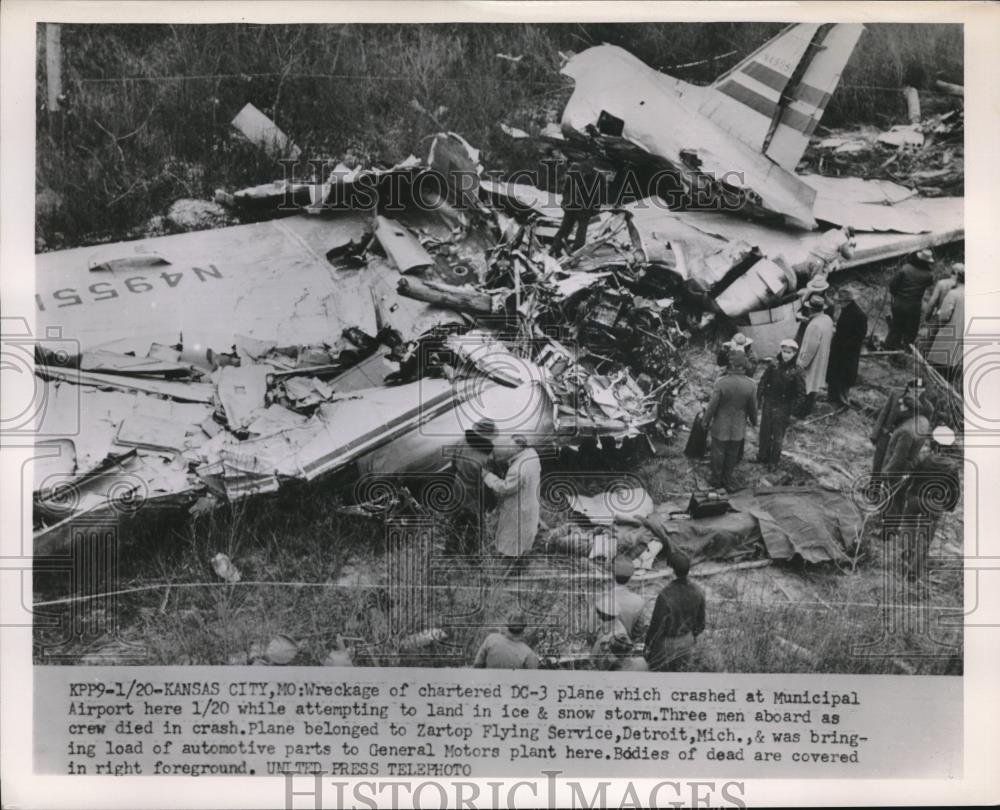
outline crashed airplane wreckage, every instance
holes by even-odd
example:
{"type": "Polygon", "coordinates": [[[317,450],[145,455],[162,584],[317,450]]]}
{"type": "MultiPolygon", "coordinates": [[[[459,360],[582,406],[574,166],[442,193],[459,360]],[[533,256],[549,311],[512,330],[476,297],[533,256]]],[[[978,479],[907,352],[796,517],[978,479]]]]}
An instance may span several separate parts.
{"type": "MultiPolygon", "coordinates": [[[[197,513],[224,502],[278,490],[285,482],[333,476],[396,476],[441,471],[448,463],[448,448],[480,419],[492,419],[501,437],[527,433],[537,445],[556,447],[648,436],[670,439],[679,428],[671,404],[685,377],[684,346],[707,312],[745,323],[763,349],[795,332],[796,286],[830,232],[773,227],[725,213],[669,210],[643,200],[595,216],[582,249],[556,260],[548,251],[562,212],[558,195],[529,186],[483,180],[478,152],[453,132],[433,136],[428,156],[383,169],[338,167],[323,183],[266,185],[224,196],[250,224],[36,256],[37,331],[50,336],[37,349],[35,373],[44,389],[35,462],[34,523],[37,552],[59,547],[80,515],[114,519],[147,503],[186,506],[197,513]],[[474,184],[448,184],[456,172],[474,184]]],[[[841,265],[862,264],[963,237],[961,198],[917,199],[890,184],[815,176],[796,178],[816,191],[809,214],[827,226],[853,225],[859,230],[854,258],[841,265]]]]}

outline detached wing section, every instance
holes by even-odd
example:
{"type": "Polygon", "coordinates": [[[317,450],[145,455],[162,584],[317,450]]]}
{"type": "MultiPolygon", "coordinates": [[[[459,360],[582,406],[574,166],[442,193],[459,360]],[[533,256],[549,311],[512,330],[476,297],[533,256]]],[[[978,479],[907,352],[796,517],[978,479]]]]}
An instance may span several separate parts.
{"type": "Polygon", "coordinates": [[[863,29],[861,24],[799,24],[790,26],[716,81],[709,89],[699,111],[727,132],[786,170],[793,171],[821,117],[863,29]]]}

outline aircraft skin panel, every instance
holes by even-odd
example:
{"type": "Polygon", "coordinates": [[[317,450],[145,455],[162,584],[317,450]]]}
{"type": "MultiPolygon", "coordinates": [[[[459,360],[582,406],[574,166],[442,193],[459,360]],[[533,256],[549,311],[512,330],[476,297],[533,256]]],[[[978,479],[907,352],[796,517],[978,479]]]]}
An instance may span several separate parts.
{"type": "Polygon", "coordinates": [[[844,68],[854,49],[864,29],[861,24],[838,24],[831,27],[822,40],[821,45],[809,62],[796,85],[791,90],[792,101],[785,109],[765,152],[768,158],[789,171],[793,170],[801,158],[809,141],[825,110],[828,102],[839,82],[844,68]]]}
{"type": "Polygon", "coordinates": [[[791,80],[796,67],[806,53],[812,38],[820,26],[816,24],[801,24],[788,27],[717,80],[706,94],[708,99],[699,111],[723,129],[759,153],[763,152],[766,139],[783,93],[791,80]]]}
{"type": "Polygon", "coordinates": [[[77,341],[84,350],[103,346],[144,356],[152,342],[174,346],[183,334],[185,347],[230,352],[235,335],[243,335],[285,346],[333,344],[347,327],[354,326],[373,336],[378,330],[378,313],[407,339],[455,316],[447,310],[397,295],[398,271],[387,262],[374,262],[363,272],[338,270],[325,257],[326,250],[349,239],[357,239],[369,229],[371,216],[362,212],[343,212],[331,217],[299,216],[237,226],[36,255],[36,329],[58,328],[63,338],[77,341]],[[90,270],[91,261],[115,258],[129,260],[108,269],[90,270]],[[141,260],[155,254],[171,262],[156,264],[141,260]]]}
{"type": "MultiPolygon", "coordinates": [[[[596,123],[601,112],[605,111],[624,121],[623,137],[650,153],[664,159],[677,168],[682,168],[681,150],[693,150],[701,162],[701,170],[726,179],[733,185],[751,188],[760,195],[766,209],[790,218],[800,227],[811,229],[817,227],[811,211],[815,192],[789,172],[785,171],[701,112],[710,101],[704,88],[695,87],[657,72],[621,48],[604,44],[578,54],[565,66],[563,72],[575,80],[576,87],[564,110],[562,127],[582,133],[588,125],[596,123]]],[[[716,97],[710,103],[721,103],[716,97]]]]}

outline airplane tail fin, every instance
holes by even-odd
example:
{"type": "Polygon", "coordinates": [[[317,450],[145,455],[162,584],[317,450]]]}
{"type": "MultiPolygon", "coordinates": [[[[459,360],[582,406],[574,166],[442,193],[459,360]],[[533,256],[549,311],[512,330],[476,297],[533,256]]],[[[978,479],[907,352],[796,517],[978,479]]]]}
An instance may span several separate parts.
{"type": "Polygon", "coordinates": [[[819,121],[863,30],[862,24],[792,24],[717,80],[708,90],[700,111],[729,133],[763,154],[787,171],[793,171],[819,121]]]}

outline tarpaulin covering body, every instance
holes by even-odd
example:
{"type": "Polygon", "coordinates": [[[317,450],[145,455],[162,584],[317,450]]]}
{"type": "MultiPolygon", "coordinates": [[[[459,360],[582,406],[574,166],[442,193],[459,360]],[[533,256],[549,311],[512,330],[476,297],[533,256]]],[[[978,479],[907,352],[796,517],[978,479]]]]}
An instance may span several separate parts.
{"type": "Polygon", "coordinates": [[[733,504],[746,510],[757,519],[769,556],[773,559],[791,559],[797,555],[809,563],[846,561],[845,547],[853,544],[860,528],[861,516],[849,497],[839,492],[816,487],[778,489],[732,499],[733,504]]]}

